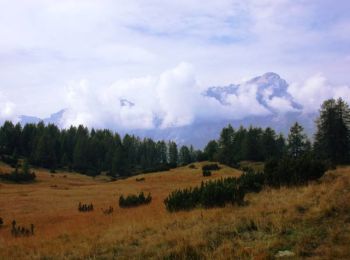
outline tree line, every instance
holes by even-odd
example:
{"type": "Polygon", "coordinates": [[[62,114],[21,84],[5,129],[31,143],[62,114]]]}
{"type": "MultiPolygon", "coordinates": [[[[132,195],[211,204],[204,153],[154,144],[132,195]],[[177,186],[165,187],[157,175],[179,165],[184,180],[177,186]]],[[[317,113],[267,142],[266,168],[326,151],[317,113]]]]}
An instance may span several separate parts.
{"type": "Polygon", "coordinates": [[[291,128],[289,134],[286,139],[282,134],[278,134],[270,127],[264,129],[257,127],[241,128],[235,129],[230,125],[222,129],[219,139],[210,141],[202,151],[196,150],[191,146],[183,146],[179,148],[175,142],[155,141],[149,138],[141,139],[135,136],[127,134],[123,137],[109,130],[101,130],[89,129],[81,125],[77,127],[72,126],[67,129],[60,129],[52,124],[46,125],[42,122],[23,126],[7,121],[0,127],[0,156],[2,160],[10,164],[15,168],[19,157],[26,158],[31,165],[48,168],[53,171],[57,168],[63,168],[94,176],[104,172],[112,176],[128,176],[133,174],[167,170],[180,165],[186,165],[195,161],[211,160],[235,167],[239,167],[239,162],[243,160],[260,161],[267,161],[271,159],[280,159],[287,156],[294,158],[307,154],[319,159],[328,160],[332,165],[350,163],[350,109],[346,102],[339,98],[338,100],[332,99],[326,101],[322,104],[319,116],[316,122],[317,129],[312,143],[307,137],[302,126],[296,122],[291,128]]]}
{"type": "Polygon", "coordinates": [[[178,149],[176,142],[155,141],[149,138],[141,139],[132,135],[126,135],[122,138],[118,133],[114,133],[109,130],[101,130],[89,129],[81,125],[77,127],[72,126],[68,129],[60,129],[56,126],[52,124],[45,125],[43,122],[36,124],[26,124],[23,128],[19,123],[15,125],[11,121],[6,121],[0,129],[0,156],[2,160],[10,164],[15,168],[20,157],[26,158],[31,165],[47,168],[53,171],[58,168],[64,168],[93,176],[105,172],[112,176],[127,176],[143,172],[147,172],[162,171],[196,161],[200,153],[199,151],[195,151],[193,147],[182,146],[178,149]]]}
{"type": "Polygon", "coordinates": [[[219,139],[210,141],[204,149],[203,157],[208,160],[215,161],[232,166],[237,166],[239,162],[244,160],[257,161],[268,161],[271,159],[280,159],[287,156],[293,158],[299,158],[307,153],[316,158],[328,161],[332,164],[345,164],[350,162],[350,112],[349,105],[340,98],[338,100],[332,99],[325,101],[321,107],[319,116],[316,121],[316,131],[313,144],[304,132],[303,128],[297,121],[291,128],[286,139],[282,134],[277,134],[274,130],[269,127],[265,129],[251,126],[247,129],[243,127],[236,129],[229,125],[222,130],[219,139]]]}

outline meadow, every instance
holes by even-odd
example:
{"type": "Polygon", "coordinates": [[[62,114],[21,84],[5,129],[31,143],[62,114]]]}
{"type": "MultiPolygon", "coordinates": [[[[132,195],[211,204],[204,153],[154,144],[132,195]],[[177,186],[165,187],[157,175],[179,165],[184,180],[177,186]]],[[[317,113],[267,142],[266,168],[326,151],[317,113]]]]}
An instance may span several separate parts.
{"type": "MultiPolygon", "coordinates": [[[[199,163],[195,163],[196,169],[182,167],[163,172],[146,174],[112,182],[109,177],[101,176],[94,178],[79,174],[59,171],[53,174],[43,169],[36,169],[36,182],[28,184],[12,184],[0,181],[0,216],[5,222],[0,231],[0,259],[143,259],[147,258],[162,259],[273,259],[283,252],[293,253],[290,258],[331,259],[350,259],[350,167],[339,167],[335,170],[329,171],[321,179],[306,186],[276,189],[266,188],[260,193],[246,195],[244,207],[228,205],[224,208],[202,209],[172,213],[166,211],[163,201],[172,190],[198,185],[204,180],[241,175],[240,171],[224,166],[218,171],[213,171],[211,177],[203,177],[199,163]],[[118,201],[120,195],[135,194],[142,191],[153,196],[150,204],[132,208],[119,208],[118,201]],[[27,237],[15,237],[11,235],[11,223],[14,218],[19,225],[35,224],[35,235],[27,237]],[[94,204],[94,212],[78,212],[78,202],[94,204]],[[110,206],[114,207],[114,214],[104,215],[102,210],[110,206]],[[144,177],[143,181],[135,180],[144,177]]],[[[10,170],[7,165],[1,164],[0,169],[4,171],[10,170]]]]}

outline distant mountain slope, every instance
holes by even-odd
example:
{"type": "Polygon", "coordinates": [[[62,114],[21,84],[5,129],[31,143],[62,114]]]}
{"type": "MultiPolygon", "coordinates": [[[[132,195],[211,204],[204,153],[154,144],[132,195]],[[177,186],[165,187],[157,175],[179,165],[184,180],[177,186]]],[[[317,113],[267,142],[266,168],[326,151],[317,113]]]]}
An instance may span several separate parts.
{"type": "MultiPolygon", "coordinates": [[[[314,121],[317,114],[302,114],[302,105],[297,103],[294,99],[288,92],[288,83],[277,74],[270,72],[252,79],[242,84],[231,84],[227,86],[220,86],[210,87],[201,94],[204,96],[215,99],[225,106],[232,105],[229,97],[233,95],[240,95],[241,91],[246,91],[252,88],[256,88],[256,101],[270,113],[268,115],[260,116],[247,116],[241,119],[233,120],[224,120],[218,121],[215,119],[209,119],[205,121],[199,122],[195,120],[192,124],[186,126],[178,127],[160,128],[158,123],[155,128],[146,130],[142,129],[127,130],[121,129],[116,126],[111,129],[117,131],[121,134],[134,134],[143,137],[148,137],[156,139],[174,140],[180,144],[191,144],[199,148],[204,147],[209,140],[218,138],[221,130],[226,125],[231,124],[235,127],[242,125],[246,127],[252,126],[266,127],[270,126],[278,132],[287,134],[291,125],[296,121],[300,122],[304,127],[311,138],[315,128],[314,121]],[[276,104],[288,105],[288,110],[281,112],[276,104]]],[[[53,123],[61,127],[63,116],[66,110],[64,109],[44,119],[24,115],[19,117],[22,124],[31,123],[37,123],[42,120],[45,123],[53,123]]],[[[119,101],[119,106],[126,108],[131,108],[136,105],[125,98],[119,101]]],[[[161,122],[162,118],[155,117],[154,122],[161,122]]]]}

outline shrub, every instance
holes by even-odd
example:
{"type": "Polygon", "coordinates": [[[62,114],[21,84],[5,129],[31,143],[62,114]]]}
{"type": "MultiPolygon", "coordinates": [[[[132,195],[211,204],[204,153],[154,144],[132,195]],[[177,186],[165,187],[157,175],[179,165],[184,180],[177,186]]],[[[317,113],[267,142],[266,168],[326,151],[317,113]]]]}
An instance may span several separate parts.
{"type": "Polygon", "coordinates": [[[162,164],[160,165],[148,168],[142,170],[142,173],[148,173],[157,172],[168,171],[172,168],[175,168],[171,166],[173,165],[167,164],[162,164]]]}
{"type": "Polygon", "coordinates": [[[266,163],[264,170],[265,180],[266,184],[274,187],[287,186],[307,184],[310,181],[318,179],[323,176],[327,169],[326,164],[309,156],[305,156],[303,157],[294,159],[292,158],[284,158],[278,161],[276,160],[272,160],[266,163]]]}
{"type": "Polygon", "coordinates": [[[197,168],[194,164],[190,164],[188,167],[191,169],[196,169],[197,168]]]}
{"type": "Polygon", "coordinates": [[[265,177],[264,173],[256,172],[251,168],[246,168],[245,171],[238,179],[240,186],[246,193],[251,192],[260,192],[265,182],[265,177]]]}
{"type": "Polygon", "coordinates": [[[211,171],[216,170],[220,170],[220,168],[218,164],[214,163],[215,164],[210,164],[204,165],[202,166],[202,170],[207,170],[211,171]]]}
{"type": "Polygon", "coordinates": [[[211,176],[211,171],[210,170],[202,169],[202,173],[203,177],[207,177],[211,176]]]}
{"type": "Polygon", "coordinates": [[[136,178],[136,181],[139,182],[145,181],[145,178],[143,177],[139,178],[136,178]]]}
{"type": "Polygon", "coordinates": [[[0,174],[0,179],[1,179],[9,181],[18,183],[31,182],[35,180],[36,176],[34,172],[30,173],[24,173],[16,171],[13,172],[9,174],[0,174]]]}
{"type": "Polygon", "coordinates": [[[194,208],[200,206],[207,208],[218,206],[224,206],[227,202],[232,204],[237,203],[239,204],[243,202],[244,195],[244,191],[239,187],[239,184],[236,178],[227,178],[218,180],[210,181],[204,183],[202,182],[201,186],[193,188],[188,188],[181,190],[176,190],[169,194],[169,195],[164,201],[166,207],[168,211],[172,212],[182,210],[189,210],[194,208]]]}
{"type": "Polygon", "coordinates": [[[119,198],[119,206],[123,208],[128,207],[133,207],[138,206],[144,204],[148,204],[151,202],[152,198],[150,193],[149,193],[146,198],[143,192],[141,192],[137,195],[128,195],[125,199],[123,195],[122,194],[119,198]]]}
{"type": "Polygon", "coordinates": [[[16,168],[17,164],[18,164],[18,160],[16,156],[2,155],[1,158],[1,160],[12,167],[12,168],[16,168]]]}

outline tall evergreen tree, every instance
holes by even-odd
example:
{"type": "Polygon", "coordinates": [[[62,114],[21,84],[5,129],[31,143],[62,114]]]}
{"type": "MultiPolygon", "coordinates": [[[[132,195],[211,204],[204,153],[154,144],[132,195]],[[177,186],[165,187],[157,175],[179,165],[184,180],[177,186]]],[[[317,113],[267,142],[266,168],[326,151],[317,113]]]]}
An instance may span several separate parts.
{"type": "Polygon", "coordinates": [[[176,166],[178,162],[178,151],[177,146],[175,142],[169,142],[168,147],[169,164],[173,166],[176,166]]]}
{"type": "Polygon", "coordinates": [[[340,98],[338,100],[330,99],[324,102],[321,107],[319,117],[316,122],[317,124],[317,130],[315,137],[314,151],[321,159],[328,159],[334,163],[345,163],[349,162],[350,136],[350,110],[348,104],[340,98]]]}
{"type": "Polygon", "coordinates": [[[304,131],[303,127],[296,122],[290,129],[287,142],[288,142],[287,148],[288,150],[288,154],[294,158],[297,158],[303,155],[308,150],[309,144],[306,136],[303,131],[304,131]]]}

